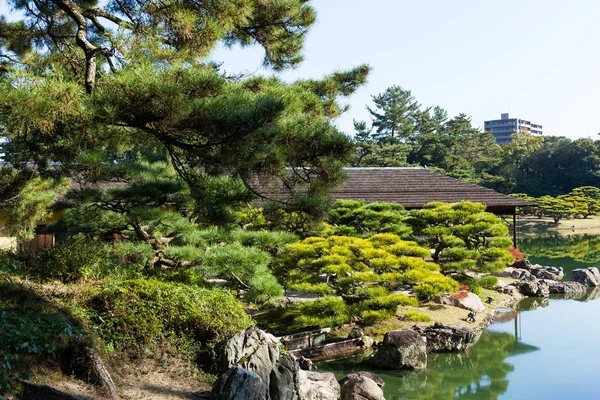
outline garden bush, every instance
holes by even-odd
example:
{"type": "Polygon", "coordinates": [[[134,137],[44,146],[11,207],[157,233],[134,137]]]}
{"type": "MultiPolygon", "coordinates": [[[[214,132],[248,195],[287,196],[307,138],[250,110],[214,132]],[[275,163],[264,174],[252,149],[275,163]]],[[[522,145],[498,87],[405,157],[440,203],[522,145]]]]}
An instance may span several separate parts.
{"type": "Polygon", "coordinates": [[[208,248],[197,260],[196,272],[204,277],[218,277],[228,279],[235,286],[248,290],[249,301],[262,302],[271,298],[283,295],[283,289],[269,268],[271,257],[267,252],[254,247],[246,247],[238,243],[228,245],[219,245],[208,248]]]}
{"type": "Polygon", "coordinates": [[[445,273],[472,270],[482,272],[492,272],[501,270],[514,259],[506,249],[512,244],[508,234],[508,229],[501,219],[494,215],[485,211],[486,205],[464,201],[459,203],[447,203],[435,202],[427,204],[423,209],[413,212],[413,217],[406,221],[415,227],[416,234],[423,237],[428,247],[434,249],[433,260],[441,265],[442,269],[445,273]]]}
{"type": "Polygon", "coordinates": [[[341,298],[333,296],[325,296],[312,301],[300,302],[290,307],[284,314],[283,319],[289,319],[293,322],[291,328],[296,331],[304,329],[328,327],[341,325],[350,321],[350,316],[347,304],[341,298]]]}
{"type": "Polygon", "coordinates": [[[35,357],[50,357],[57,356],[61,350],[73,343],[81,331],[79,325],[74,323],[59,307],[37,294],[30,289],[16,283],[5,282],[0,284],[0,395],[10,392],[14,385],[14,381],[20,378],[25,379],[29,378],[29,366],[36,363],[35,357]]]}
{"type": "Polygon", "coordinates": [[[403,318],[407,320],[418,322],[430,322],[433,320],[428,315],[414,311],[409,311],[405,313],[404,312],[403,318]]]}
{"type": "Polygon", "coordinates": [[[24,264],[25,272],[42,281],[53,280],[58,280],[64,283],[69,283],[87,279],[97,278],[104,274],[106,268],[112,264],[110,245],[81,235],[78,235],[50,246],[39,249],[36,255],[28,258],[24,264]]]}
{"type": "Polygon", "coordinates": [[[469,291],[475,294],[479,295],[482,288],[488,289],[492,289],[496,286],[498,282],[498,278],[494,276],[487,276],[480,278],[476,278],[463,274],[458,274],[452,277],[461,284],[467,286],[469,291]]]}
{"type": "Polygon", "coordinates": [[[173,340],[182,339],[196,344],[199,352],[214,359],[220,346],[235,333],[251,325],[251,321],[231,292],[220,289],[207,289],[170,282],[164,282],[152,279],[138,279],[118,283],[106,288],[92,290],[82,299],[80,304],[90,324],[89,328],[98,335],[105,345],[117,349],[134,351],[154,343],[167,343],[173,340]]]}
{"type": "Polygon", "coordinates": [[[393,233],[403,237],[408,237],[412,232],[411,227],[404,222],[408,214],[402,205],[395,203],[374,203],[366,204],[360,200],[338,200],[329,211],[326,218],[327,222],[332,225],[333,232],[338,235],[355,235],[365,237],[378,233],[393,233]]]}
{"type": "Polygon", "coordinates": [[[276,272],[285,282],[288,288],[310,293],[340,296],[348,306],[344,312],[366,323],[393,316],[398,305],[416,305],[416,299],[392,293],[391,289],[399,284],[406,283],[413,285],[415,290],[423,298],[427,298],[457,289],[458,285],[454,280],[441,274],[437,265],[422,258],[429,256],[429,251],[415,243],[403,240],[397,235],[390,233],[374,234],[368,239],[349,236],[311,237],[300,242],[288,245],[287,249],[275,262],[276,272]]]}

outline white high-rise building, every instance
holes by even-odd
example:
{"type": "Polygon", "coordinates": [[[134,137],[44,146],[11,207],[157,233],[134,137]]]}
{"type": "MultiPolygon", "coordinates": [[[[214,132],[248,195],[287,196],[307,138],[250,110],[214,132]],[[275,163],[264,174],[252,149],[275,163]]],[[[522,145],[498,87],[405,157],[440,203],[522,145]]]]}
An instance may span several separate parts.
{"type": "Polygon", "coordinates": [[[512,139],[511,136],[513,132],[522,130],[526,128],[529,133],[537,135],[542,135],[542,125],[536,124],[529,121],[517,118],[510,118],[508,113],[501,114],[501,119],[497,120],[484,121],[484,130],[492,133],[498,144],[505,144],[510,143],[512,139]]]}

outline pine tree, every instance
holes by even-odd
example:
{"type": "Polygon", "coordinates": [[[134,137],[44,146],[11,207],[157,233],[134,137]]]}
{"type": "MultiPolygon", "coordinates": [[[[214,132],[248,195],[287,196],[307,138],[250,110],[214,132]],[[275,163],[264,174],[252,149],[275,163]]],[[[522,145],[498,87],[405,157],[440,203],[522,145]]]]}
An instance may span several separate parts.
{"type": "MultiPolygon", "coordinates": [[[[39,3],[14,2],[13,6],[25,14],[23,20],[15,22],[0,21],[0,59],[5,71],[0,78],[0,123],[4,140],[29,151],[14,153],[11,162],[19,171],[32,164],[41,177],[60,174],[69,178],[78,167],[72,163],[80,150],[118,153],[130,151],[141,143],[166,151],[174,168],[190,187],[191,193],[202,204],[238,203],[252,187],[250,183],[258,175],[282,180],[292,193],[302,193],[306,196],[290,196],[284,207],[315,207],[323,202],[306,202],[306,198],[323,197],[329,187],[341,181],[343,160],[351,152],[351,143],[330,122],[345,109],[336,102],[340,96],[348,96],[365,81],[369,68],[365,66],[327,76],[320,80],[304,80],[289,84],[275,78],[227,76],[206,57],[218,43],[262,46],[265,51],[264,64],[279,70],[300,63],[303,40],[315,19],[314,10],[303,0],[267,1],[246,0],[201,2],[153,2],[108,1],[100,6],[92,1],[75,3],[68,0],[51,0],[39,3]],[[214,177],[230,179],[228,186],[215,182],[214,177]],[[296,173],[289,173],[285,167],[294,168],[296,173]]],[[[213,215],[206,206],[204,218],[218,222],[224,215],[213,215]]],[[[317,217],[319,210],[309,210],[317,217]]]]}

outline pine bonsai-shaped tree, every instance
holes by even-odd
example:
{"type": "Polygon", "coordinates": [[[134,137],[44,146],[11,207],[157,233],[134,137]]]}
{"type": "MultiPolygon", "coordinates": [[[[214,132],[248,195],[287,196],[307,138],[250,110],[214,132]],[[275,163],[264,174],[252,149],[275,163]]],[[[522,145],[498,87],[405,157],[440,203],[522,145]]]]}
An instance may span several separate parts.
{"type": "MultiPolygon", "coordinates": [[[[400,284],[410,284],[421,297],[427,298],[457,289],[458,285],[455,281],[439,273],[439,266],[423,259],[429,256],[429,251],[414,242],[406,241],[391,233],[374,234],[368,239],[350,236],[310,237],[298,243],[288,245],[287,249],[277,260],[276,273],[284,278],[288,288],[308,293],[317,293],[326,296],[341,296],[347,307],[336,307],[336,313],[344,312],[357,317],[365,323],[375,320],[388,318],[394,315],[398,306],[404,304],[416,305],[416,298],[408,297],[404,294],[393,293],[394,288],[400,284]]],[[[314,319],[316,325],[322,324],[314,319]]]]}
{"type": "Polygon", "coordinates": [[[410,222],[414,225],[416,234],[424,237],[424,241],[433,251],[433,260],[441,265],[443,272],[464,271],[492,272],[501,270],[513,259],[507,249],[511,244],[507,226],[495,215],[485,211],[485,205],[464,201],[459,203],[446,203],[436,202],[427,204],[423,209],[416,211],[410,222]]]}
{"type": "Polygon", "coordinates": [[[350,235],[357,235],[367,237],[377,233],[393,233],[404,238],[408,237],[412,232],[411,227],[403,222],[409,215],[401,204],[389,203],[374,203],[366,204],[360,200],[338,200],[329,211],[326,219],[332,226],[335,234],[350,235]]]}

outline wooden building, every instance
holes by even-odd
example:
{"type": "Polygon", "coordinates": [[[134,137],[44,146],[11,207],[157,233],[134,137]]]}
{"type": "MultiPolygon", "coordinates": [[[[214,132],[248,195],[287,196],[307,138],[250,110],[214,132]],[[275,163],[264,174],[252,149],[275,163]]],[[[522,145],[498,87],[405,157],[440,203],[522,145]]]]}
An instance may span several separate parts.
{"type": "Polygon", "coordinates": [[[348,178],[346,182],[332,191],[331,195],[333,199],[360,199],[368,203],[377,202],[394,202],[402,205],[407,209],[419,209],[428,203],[436,201],[450,203],[469,201],[486,205],[486,210],[497,215],[510,215],[513,219],[513,241],[516,245],[517,238],[516,207],[536,206],[535,203],[503,194],[490,189],[431,171],[425,168],[414,167],[376,168],[345,168],[348,178]]]}
{"type": "MultiPolygon", "coordinates": [[[[516,207],[536,206],[535,203],[503,194],[481,186],[469,183],[420,167],[368,167],[366,168],[344,168],[347,175],[347,181],[331,191],[332,200],[362,200],[367,203],[380,202],[391,202],[401,204],[407,209],[419,209],[428,203],[435,202],[453,203],[463,201],[470,201],[486,205],[486,210],[497,215],[513,216],[513,241],[516,245],[517,236],[516,225],[516,207]]],[[[289,197],[280,185],[268,185],[254,181],[259,184],[253,188],[258,192],[265,193],[267,198],[284,200],[289,197]]]]}

